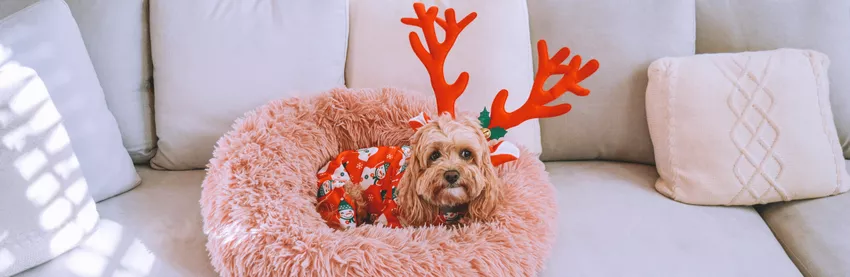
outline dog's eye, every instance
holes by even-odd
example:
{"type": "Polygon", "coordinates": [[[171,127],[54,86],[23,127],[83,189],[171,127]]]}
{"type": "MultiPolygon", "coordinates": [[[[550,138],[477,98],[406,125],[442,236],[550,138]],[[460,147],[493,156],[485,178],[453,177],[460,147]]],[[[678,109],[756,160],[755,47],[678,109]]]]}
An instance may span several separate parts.
{"type": "Polygon", "coordinates": [[[438,151],[433,151],[429,157],[429,158],[431,161],[435,161],[441,157],[441,153],[438,151]]]}
{"type": "Polygon", "coordinates": [[[461,159],[462,158],[467,160],[473,157],[471,151],[465,149],[460,152],[461,159]]]}

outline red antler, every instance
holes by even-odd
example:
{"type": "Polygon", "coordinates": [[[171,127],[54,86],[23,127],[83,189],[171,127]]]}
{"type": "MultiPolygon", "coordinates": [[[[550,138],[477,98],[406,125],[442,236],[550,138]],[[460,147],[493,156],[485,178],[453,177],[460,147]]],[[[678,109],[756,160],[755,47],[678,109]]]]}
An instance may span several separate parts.
{"type": "Polygon", "coordinates": [[[455,114],[455,101],[464,91],[468,83],[469,76],[467,72],[462,72],[453,84],[448,84],[444,75],[444,64],[449,51],[455,42],[460,32],[476,18],[477,14],[472,12],[457,23],[454,10],[450,8],[445,10],[445,20],[438,17],[438,7],[432,6],[426,11],[423,3],[414,3],[414,9],[418,18],[402,18],[401,22],[408,25],[421,27],[428,49],[426,51],[416,32],[410,32],[409,37],[412,48],[429,73],[432,87],[436,96],[438,113],[449,112],[454,118],[455,114]],[[441,44],[438,40],[435,28],[435,23],[440,25],[445,31],[445,39],[441,44]]]}
{"type": "Polygon", "coordinates": [[[566,47],[562,48],[549,60],[548,50],[545,40],[539,40],[538,45],[538,53],[539,57],[538,70],[528,99],[519,109],[509,113],[505,111],[505,104],[508,97],[508,91],[504,89],[497,94],[492,104],[492,116],[488,128],[500,127],[506,129],[516,126],[529,119],[536,118],[555,117],[571,111],[571,104],[562,104],[554,106],[544,106],[561,96],[564,92],[569,91],[579,96],[585,96],[589,94],[589,90],[580,86],[579,83],[594,73],[599,67],[599,63],[594,58],[581,67],[581,56],[575,55],[567,66],[562,64],[570,54],[570,50],[566,47]],[[548,77],[557,74],[563,74],[563,76],[553,87],[548,90],[543,89],[544,84],[548,77]]]}

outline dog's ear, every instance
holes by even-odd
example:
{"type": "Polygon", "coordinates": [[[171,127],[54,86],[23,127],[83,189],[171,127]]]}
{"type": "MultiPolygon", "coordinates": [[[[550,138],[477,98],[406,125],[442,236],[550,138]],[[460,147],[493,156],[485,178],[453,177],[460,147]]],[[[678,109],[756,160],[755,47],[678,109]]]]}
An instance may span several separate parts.
{"type": "Polygon", "coordinates": [[[413,226],[420,226],[433,223],[436,215],[436,208],[426,203],[419,195],[418,190],[420,186],[419,182],[423,181],[422,175],[425,169],[421,158],[423,151],[418,143],[420,134],[418,131],[412,138],[411,148],[411,154],[407,161],[407,167],[400,181],[398,197],[399,205],[398,207],[401,220],[405,221],[404,225],[413,226]]]}
{"type": "Polygon", "coordinates": [[[501,199],[501,189],[502,187],[500,179],[496,176],[495,168],[492,162],[489,151],[485,150],[482,154],[481,161],[481,170],[484,180],[484,186],[479,196],[471,201],[468,212],[471,219],[486,221],[493,218],[499,199],[501,199]]]}

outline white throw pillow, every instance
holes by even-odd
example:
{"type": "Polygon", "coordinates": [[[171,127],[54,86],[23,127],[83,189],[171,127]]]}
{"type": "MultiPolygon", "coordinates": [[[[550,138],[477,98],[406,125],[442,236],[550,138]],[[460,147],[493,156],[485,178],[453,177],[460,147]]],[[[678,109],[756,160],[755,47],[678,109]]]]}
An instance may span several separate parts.
{"type": "MultiPolygon", "coordinates": [[[[417,18],[412,3],[421,1],[427,7],[438,6],[440,18],[444,18],[446,8],[454,8],[458,21],[473,11],[478,15],[459,35],[445,62],[445,75],[448,82],[454,82],[461,72],[466,71],[470,75],[467,90],[457,99],[456,110],[477,114],[485,108],[489,111],[495,96],[501,89],[507,89],[510,93],[505,109],[510,112],[520,107],[527,99],[532,86],[534,75],[528,13],[526,0],[509,0],[488,2],[474,1],[440,1],[356,0],[351,2],[351,20],[348,61],[346,67],[346,81],[349,88],[361,88],[398,87],[433,96],[433,91],[427,71],[411,48],[407,35],[413,30],[423,39],[421,29],[401,23],[402,17],[417,18]]],[[[533,119],[508,130],[505,138],[523,145],[533,152],[539,153],[541,148],[539,120],[533,119]]],[[[563,45],[550,45],[551,56],[563,45]]],[[[438,28],[438,37],[443,38],[442,29],[438,28]]]]}
{"type": "Polygon", "coordinates": [[[216,142],[231,126],[235,120],[246,112],[275,99],[309,96],[337,87],[343,87],[348,27],[347,0],[327,0],[323,1],[303,0],[290,1],[282,0],[256,1],[228,0],[151,0],[151,40],[155,73],[155,112],[158,150],[151,162],[153,167],[161,169],[184,169],[203,168],[210,159],[216,142]]]}
{"type": "MultiPolygon", "coordinates": [[[[75,21],[65,2],[60,0],[42,0],[4,19],[0,24],[0,61],[19,65],[34,71],[44,83],[56,108],[61,116],[87,182],[89,190],[96,202],[126,191],[139,184],[140,179],[126,150],[123,146],[118,126],[104,99],[104,95],[75,21]]],[[[5,117],[15,118],[16,114],[9,114],[5,117]]],[[[9,139],[25,139],[11,136],[9,139]]],[[[12,132],[13,136],[22,135],[12,132]]]]}
{"type": "MultiPolygon", "coordinates": [[[[60,0],[46,0],[9,20],[0,24],[0,35],[2,39],[2,64],[0,68],[0,276],[10,276],[54,258],[80,244],[83,239],[91,233],[99,218],[95,203],[90,194],[91,190],[66,129],[67,118],[60,115],[51,99],[48,86],[42,81],[40,74],[74,76],[68,73],[36,71],[26,63],[8,56],[10,50],[7,46],[9,24],[16,22],[31,32],[15,32],[19,35],[30,35],[49,31],[45,29],[32,28],[31,21],[21,18],[40,19],[49,22],[51,16],[68,19],[63,13],[60,0]]],[[[49,43],[41,45],[42,54],[49,55],[57,45],[49,43]]],[[[58,25],[46,24],[53,27],[58,25]]]]}
{"type": "Polygon", "coordinates": [[[837,135],[829,100],[828,57],[816,50],[779,49],[768,51],[698,55],[689,57],[661,58],[649,66],[646,109],[660,177],[655,188],[664,195],[681,202],[706,205],[748,205],[822,197],[846,192],[850,185],[837,135]]]}
{"type": "MultiPolygon", "coordinates": [[[[150,86],[151,70],[147,16],[147,0],[104,1],[100,0],[66,0],[77,23],[101,85],[109,108],[118,123],[124,145],[134,162],[141,163],[148,162],[153,155],[155,146],[152,107],[152,90],[150,86]]],[[[0,5],[0,18],[15,12],[40,0],[1,0],[0,5]]]]}

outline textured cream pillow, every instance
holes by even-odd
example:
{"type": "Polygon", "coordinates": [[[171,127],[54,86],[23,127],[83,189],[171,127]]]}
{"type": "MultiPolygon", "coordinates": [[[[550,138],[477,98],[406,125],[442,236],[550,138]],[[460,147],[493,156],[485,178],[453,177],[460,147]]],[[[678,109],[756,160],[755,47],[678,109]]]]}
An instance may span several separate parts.
{"type": "Polygon", "coordinates": [[[687,57],[658,59],[650,65],[646,104],[651,137],[654,145],[657,166],[660,176],[655,188],[661,193],[680,202],[705,205],[747,205],[821,197],[848,191],[848,179],[829,101],[828,57],[820,52],[794,49],[778,49],[770,51],[699,55],[687,57]]]}

